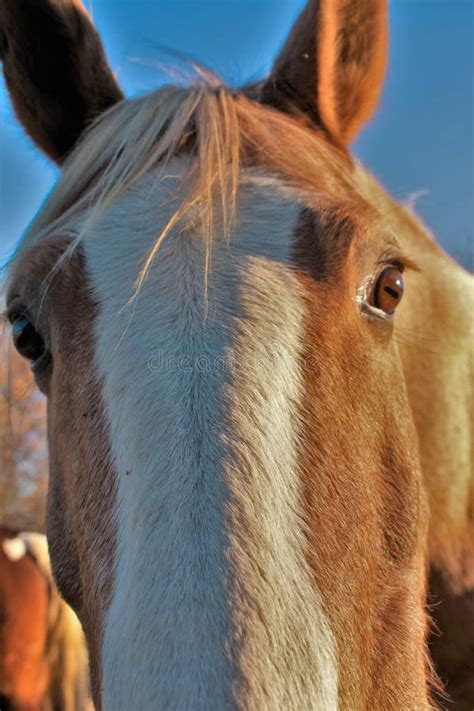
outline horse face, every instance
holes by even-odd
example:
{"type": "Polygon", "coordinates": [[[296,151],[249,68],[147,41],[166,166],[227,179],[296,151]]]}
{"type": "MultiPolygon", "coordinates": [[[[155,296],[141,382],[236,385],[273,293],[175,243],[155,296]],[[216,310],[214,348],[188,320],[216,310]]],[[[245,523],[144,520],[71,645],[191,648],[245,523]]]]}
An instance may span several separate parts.
{"type": "MultiPolygon", "coordinates": [[[[29,317],[48,348],[49,358],[37,367],[37,380],[47,394],[51,473],[48,510],[48,533],[57,584],[79,614],[88,638],[98,699],[101,690],[107,707],[130,692],[148,702],[154,694],[180,694],[172,685],[177,666],[190,670],[184,693],[228,702],[236,685],[253,682],[258,699],[271,662],[285,677],[283,689],[294,699],[299,692],[293,686],[297,665],[305,664],[305,693],[330,707],[339,692],[349,697],[350,684],[368,685],[379,647],[389,640],[396,660],[402,643],[415,661],[423,636],[421,557],[424,524],[417,453],[393,329],[394,315],[382,311],[380,285],[405,259],[377,216],[364,204],[321,206],[321,194],[304,197],[279,178],[251,171],[240,182],[236,226],[229,243],[216,237],[205,293],[205,247],[192,222],[165,240],[135,302],[126,307],[143,261],[172,214],[174,189],[159,183],[155,190],[156,209],[150,210],[149,198],[156,176],[148,176],[99,218],[47,290],[39,311],[29,317]],[[142,673],[129,679],[123,669],[135,669],[132,658],[145,654],[142,673]],[[248,629],[253,639],[249,647],[236,640],[237,629],[248,629]],[[282,643],[293,652],[288,662],[274,656],[282,643]],[[231,658],[217,654],[230,644],[231,658]],[[360,656],[371,656],[371,665],[363,666],[360,656]]],[[[27,248],[14,269],[11,301],[32,304],[65,244],[59,239],[27,248]]],[[[419,690],[422,667],[407,694],[419,690]]],[[[169,167],[179,176],[181,158],[169,167]]]]}
{"type": "MultiPolygon", "coordinates": [[[[384,11],[381,3],[372,2],[359,18],[368,31],[350,40],[344,52],[335,44],[334,26],[345,20],[347,4],[310,2],[277,62],[270,80],[258,88],[260,103],[278,107],[280,112],[218,91],[225,113],[215,109],[215,90],[200,93],[190,116],[197,142],[168,159],[165,173],[157,166],[134,176],[114,200],[106,200],[91,220],[92,196],[66,230],[27,240],[15,260],[10,276],[9,309],[18,348],[32,360],[38,383],[48,396],[50,471],[48,533],[55,576],[65,598],[79,613],[89,644],[95,701],[108,707],[188,707],[356,708],[359,702],[377,710],[427,704],[424,652],[423,567],[425,516],[416,444],[393,328],[407,260],[381,218],[352,185],[350,160],[343,147],[373,106],[383,63],[384,11]],[[227,241],[225,205],[214,215],[212,249],[203,236],[206,218],[198,202],[179,192],[189,173],[189,157],[216,139],[203,116],[219,122],[232,111],[246,141],[235,191],[235,214],[227,241]],[[80,242],[51,280],[47,277],[71,245],[70,230],[81,235],[80,242]],[[139,274],[159,235],[167,234],[144,280],[139,274]],[[312,129],[285,114],[304,111],[312,129]],[[316,48],[308,23],[323,33],[316,48]],[[319,97],[308,91],[313,78],[319,97]],[[262,139],[269,149],[258,154],[262,139]]],[[[112,109],[74,154],[57,189],[67,205],[67,184],[93,182],[98,176],[85,170],[112,129],[126,131],[134,112],[145,122],[163,111],[160,95],[112,109]]]]}

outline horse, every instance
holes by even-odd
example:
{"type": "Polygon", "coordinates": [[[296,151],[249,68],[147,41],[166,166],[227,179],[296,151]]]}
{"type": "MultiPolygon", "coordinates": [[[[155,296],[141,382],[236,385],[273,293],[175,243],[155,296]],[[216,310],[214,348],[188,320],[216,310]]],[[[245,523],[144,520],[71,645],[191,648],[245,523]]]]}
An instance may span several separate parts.
{"type": "Polygon", "coordinates": [[[31,556],[28,556],[25,542],[18,538],[14,532],[2,527],[0,533],[0,709],[39,709],[47,694],[49,675],[45,654],[47,635],[47,617],[49,597],[49,587],[48,582],[31,556]]]}
{"type": "Polygon", "coordinates": [[[17,531],[5,526],[0,526],[0,706],[3,711],[83,711],[90,708],[87,653],[80,623],[71,609],[60,597],[52,579],[46,539],[42,534],[17,531]]]}
{"type": "Polygon", "coordinates": [[[469,276],[446,255],[414,214],[394,201],[350,153],[350,143],[375,110],[384,78],[388,29],[386,0],[309,0],[265,80],[235,90],[204,69],[186,86],[169,85],[136,99],[125,99],[91,20],[80,0],[0,0],[1,53],[6,84],[19,120],[38,147],[62,168],[60,179],[23,238],[9,266],[6,299],[14,346],[30,361],[38,386],[47,395],[50,466],[47,531],[55,580],[82,623],[89,650],[94,704],[97,709],[292,709],[397,711],[431,709],[442,696],[440,677],[459,710],[472,706],[472,631],[461,616],[472,608],[473,556],[468,385],[472,283],[469,276]],[[428,636],[438,620],[440,638],[428,636]]]}

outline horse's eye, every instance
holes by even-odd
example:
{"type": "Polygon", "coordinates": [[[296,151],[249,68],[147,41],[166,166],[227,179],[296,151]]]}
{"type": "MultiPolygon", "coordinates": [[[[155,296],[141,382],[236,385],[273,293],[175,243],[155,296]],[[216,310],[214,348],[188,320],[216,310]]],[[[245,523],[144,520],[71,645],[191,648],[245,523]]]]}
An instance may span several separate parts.
{"type": "Polygon", "coordinates": [[[394,266],[385,268],[380,274],[375,282],[368,299],[369,305],[378,309],[389,315],[393,314],[401,300],[404,292],[404,282],[402,270],[394,266]]]}
{"type": "Polygon", "coordinates": [[[25,315],[15,317],[12,323],[12,337],[15,348],[21,356],[31,361],[33,369],[46,353],[46,346],[41,336],[25,315]]]}

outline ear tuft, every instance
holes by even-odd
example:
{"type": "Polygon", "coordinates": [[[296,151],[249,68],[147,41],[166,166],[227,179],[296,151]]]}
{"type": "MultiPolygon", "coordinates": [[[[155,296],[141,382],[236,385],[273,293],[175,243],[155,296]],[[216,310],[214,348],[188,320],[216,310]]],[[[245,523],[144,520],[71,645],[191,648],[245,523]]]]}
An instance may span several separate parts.
{"type": "Polygon", "coordinates": [[[61,164],[74,147],[89,122],[123,97],[122,93],[107,62],[100,39],[80,0],[0,0],[0,53],[7,88],[18,118],[34,142],[51,158],[61,164]]]}
{"type": "Polygon", "coordinates": [[[377,105],[385,74],[387,47],[387,0],[309,0],[276,61],[268,81],[264,84],[261,95],[263,101],[284,110],[304,116],[306,120],[325,129],[337,143],[347,145],[371,115],[377,105]]]}

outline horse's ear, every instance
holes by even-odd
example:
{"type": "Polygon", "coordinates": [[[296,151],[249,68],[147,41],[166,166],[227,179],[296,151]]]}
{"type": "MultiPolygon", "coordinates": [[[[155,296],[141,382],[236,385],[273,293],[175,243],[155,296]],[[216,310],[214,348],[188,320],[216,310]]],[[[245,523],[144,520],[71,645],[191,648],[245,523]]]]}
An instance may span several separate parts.
{"type": "Polygon", "coordinates": [[[80,0],[0,0],[0,53],[7,88],[18,118],[33,141],[54,161],[61,164],[73,148],[88,123],[103,111],[122,98],[122,93],[108,65],[100,39],[80,0]]]}
{"type": "Polygon", "coordinates": [[[294,27],[275,63],[269,78],[264,84],[261,93],[261,100],[285,111],[298,113],[315,124],[324,127],[337,143],[347,145],[370,116],[375,108],[379,97],[385,72],[387,49],[387,0],[309,0],[294,27]]]}

